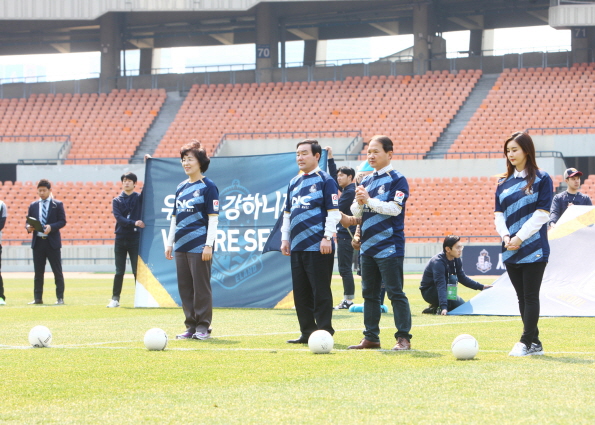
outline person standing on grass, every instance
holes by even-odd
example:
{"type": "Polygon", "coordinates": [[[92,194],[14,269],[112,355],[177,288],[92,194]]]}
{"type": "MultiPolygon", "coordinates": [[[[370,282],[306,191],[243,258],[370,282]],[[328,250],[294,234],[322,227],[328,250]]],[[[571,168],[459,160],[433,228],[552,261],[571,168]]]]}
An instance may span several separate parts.
{"type": "Polygon", "coordinates": [[[557,222],[569,206],[576,205],[592,205],[592,201],[588,195],[583,194],[579,191],[581,184],[580,178],[583,174],[583,173],[574,168],[569,168],[564,173],[564,178],[567,184],[567,190],[554,196],[551,207],[550,219],[548,224],[549,229],[554,228],[557,222]]]}
{"type": "Polygon", "coordinates": [[[465,301],[457,294],[457,285],[459,282],[465,286],[477,290],[482,290],[493,287],[490,285],[483,285],[478,282],[471,279],[464,273],[461,257],[463,252],[464,246],[459,236],[453,235],[447,235],[443,242],[443,251],[430,259],[424,271],[419,289],[424,300],[430,304],[429,307],[422,311],[422,314],[438,314],[445,315],[450,311],[465,303],[465,301]]]}
{"type": "Polygon", "coordinates": [[[130,261],[133,274],[136,279],[140,234],[140,230],[146,226],[141,219],[142,201],[142,193],[138,193],[134,191],[137,181],[137,176],[131,172],[121,175],[122,193],[112,201],[112,211],[116,221],[114,249],[116,272],[114,276],[112,298],[107,307],[110,308],[119,307],[120,294],[121,294],[124,276],[126,269],[126,260],[128,254],[130,261]]]}
{"type": "Polygon", "coordinates": [[[51,183],[46,179],[41,179],[37,185],[37,192],[39,196],[39,200],[32,202],[29,207],[27,216],[36,219],[41,225],[42,231],[34,231],[34,227],[27,223],[26,228],[27,232],[32,234],[32,240],[31,247],[33,252],[34,272],[34,300],[27,304],[43,304],[43,290],[46,261],[49,261],[54,277],[56,288],[57,305],[64,305],[64,291],[65,287],[61,261],[61,238],[60,229],[66,225],[66,218],[63,203],[53,198],[51,190],[51,183]]]}
{"type": "Polygon", "coordinates": [[[322,149],[317,140],[307,139],[298,143],[296,149],[296,160],[301,173],[290,181],[283,216],[281,253],[291,257],[291,266],[294,302],[301,333],[299,338],[286,341],[295,344],[306,344],[311,334],[315,331],[321,329],[333,334],[332,319],[333,306],[331,284],[334,259],[334,246],[333,239],[341,214],[338,208],[338,186],[329,174],[321,170],[318,164],[322,153],[322,149]]]}
{"type": "Polygon", "coordinates": [[[1,264],[2,244],[1,246],[2,229],[4,228],[7,218],[7,208],[5,203],[0,199],[0,305],[6,305],[4,290],[3,281],[1,273],[1,264]]]}
{"type": "Polygon", "coordinates": [[[350,349],[380,348],[379,323],[381,315],[380,298],[383,281],[393,308],[394,322],[397,330],[395,334],[396,344],[392,349],[396,351],[409,350],[411,346],[411,315],[409,302],[403,290],[403,264],[405,243],[404,228],[405,205],[409,195],[409,187],[406,178],[392,168],[391,162],[393,151],[393,142],[389,137],[378,135],[373,137],[368,145],[368,163],[375,169],[374,173],[366,176],[356,190],[355,200],[351,208],[354,217],[361,217],[361,257],[362,293],[364,300],[364,337],[359,344],[348,347],[350,349]]]}
{"type": "Polygon", "coordinates": [[[210,338],[213,308],[211,282],[211,274],[213,247],[217,231],[219,208],[219,193],[216,184],[202,174],[208,170],[210,159],[199,141],[193,140],[180,149],[181,162],[188,179],[180,183],[177,188],[165,255],[168,260],[173,259],[172,252],[175,246],[175,260],[179,292],[185,317],[186,331],[176,337],[178,339],[190,339],[205,340],[210,338]]]}
{"type": "Polygon", "coordinates": [[[532,139],[527,133],[515,132],[504,142],[504,154],[507,159],[507,172],[498,182],[495,197],[495,226],[503,242],[503,251],[502,258],[513,286],[516,292],[524,328],[520,341],[515,344],[509,355],[514,356],[541,355],[545,352],[539,337],[538,323],[540,310],[539,294],[543,276],[550,254],[546,225],[549,219],[549,213],[553,195],[553,184],[549,175],[538,168],[535,158],[535,149],[532,139]]]}
{"type": "MultiPolygon", "coordinates": [[[[337,259],[339,272],[342,279],[344,291],[344,298],[341,303],[334,307],[335,310],[348,309],[353,303],[355,291],[355,286],[352,268],[354,252],[352,244],[352,236],[356,230],[356,226],[352,226],[348,228],[338,225],[336,234],[337,246],[337,259]]],[[[349,167],[341,167],[337,170],[335,162],[333,158],[332,148],[329,146],[324,148],[328,151],[328,165],[329,173],[341,189],[338,206],[342,215],[352,216],[350,208],[355,196],[355,183],[353,182],[355,175],[355,170],[349,167]]]]}

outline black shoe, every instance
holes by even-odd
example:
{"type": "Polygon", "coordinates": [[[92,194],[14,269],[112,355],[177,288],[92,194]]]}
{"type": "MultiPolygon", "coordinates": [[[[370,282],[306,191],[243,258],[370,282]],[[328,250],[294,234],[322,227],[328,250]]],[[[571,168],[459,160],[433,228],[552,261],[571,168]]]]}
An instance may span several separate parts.
{"type": "Polygon", "coordinates": [[[347,309],[348,309],[353,305],[353,301],[343,300],[341,303],[334,307],[334,310],[347,309]]]}
{"type": "Polygon", "coordinates": [[[308,342],[308,338],[303,336],[299,337],[301,338],[291,340],[287,340],[287,343],[294,344],[307,344],[308,342]]]}
{"type": "Polygon", "coordinates": [[[64,305],[64,301],[63,298],[59,298],[59,300],[58,298],[55,304],[58,305],[64,305]]]}
{"type": "Polygon", "coordinates": [[[37,300],[32,301],[28,303],[29,305],[38,304],[43,304],[43,301],[41,300],[35,299],[37,300]]]}
{"type": "Polygon", "coordinates": [[[423,314],[436,314],[436,311],[437,307],[433,305],[429,305],[429,307],[423,310],[422,313],[423,314]]]}

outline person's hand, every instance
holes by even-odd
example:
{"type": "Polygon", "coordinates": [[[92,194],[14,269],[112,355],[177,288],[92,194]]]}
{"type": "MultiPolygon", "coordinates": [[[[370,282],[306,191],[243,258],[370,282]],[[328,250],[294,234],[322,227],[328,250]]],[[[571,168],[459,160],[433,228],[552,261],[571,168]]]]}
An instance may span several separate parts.
{"type": "Polygon", "coordinates": [[[440,314],[441,315],[445,316],[446,314],[447,316],[447,311],[448,313],[447,309],[443,309],[440,314]]]}
{"type": "Polygon", "coordinates": [[[360,186],[357,187],[356,192],[355,198],[357,201],[359,205],[364,205],[370,197],[367,191],[364,187],[360,185],[360,186]]]}
{"type": "Polygon", "coordinates": [[[483,287],[482,291],[493,287],[493,285],[483,285],[483,287]]]}
{"type": "Polygon", "coordinates": [[[47,235],[51,232],[51,227],[49,224],[45,226],[44,231],[43,233],[47,235]]]}
{"type": "Polygon", "coordinates": [[[283,240],[281,244],[281,250],[282,254],[286,256],[290,256],[291,251],[290,250],[290,245],[288,240],[283,240]]]}
{"type": "Polygon", "coordinates": [[[326,240],[328,239],[324,238],[321,241],[320,246],[320,250],[321,254],[332,254],[332,245],[331,240],[326,240]]]}
{"type": "Polygon", "coordinates": [[[147,159],[151,158],[153,157],[149,154],[145,154],[144,157],[144,159],[145,163],[147,159]]]}
{"type": "Polygon", "coordinates": [[[172,260],[173,258],[172,253],[173,247],[171,246],[167,246],[165,252],[165,258],[168,260],[172,260]]]}
{"type": "Polygon", "coordinates": [[[503,241],[505,247],[507,246],[510,241],[510,237],[511,236],[507,235],[502,238],[502,242],[503,241]]]}
{"type": "Polygon", "coordinates": [[[212,247],[210,246],[205,246],[203,250],[202,256],[202,260],[205,261],[210,261],[212,258],[212,247]]]}
{"type": "Polygon", "coordinates": [[[145,226],[144,222],[140,220],[138,220],[135,222],[135,226],[140,228],[144,228],[145,226]]]}
{"type": "Polygon", "coordinates": [[[328,154],[327,158],[330,159],[334,158],[333,157],[332,147],[328,146],[327,146],[323,149],[327,150],[328,154]]]}
{"type": "Polygon", "coordinates": [[[522,240],[516,236],[511,239],[510,240],[506,246],[507,250],[517,250],[519,249],[521,244],[522,244],[522,240]]]}
{"type": "Polygon", "coordinates": [[[350,227],[361,223],[361,219],[351,216],[347,215],[342,212],[341,213],[341,218],[340,223],[344,228],[348,228],[350,227]]]}
{"type": "Polygon", "coordinates": [[[568,202],[568,207],[573,206],[575,205],[571,202],[569,204],[568,202]]]}
{"type": "Polygon", "coordinates": [[[33,227],[28,224],[26,225],[26,229],[28,233],[32,233],[34,229],[33,227]]]}
{"type": "Polygon", "coordinates": [[[359,251],[361,247],[361,242],[359,238],[356,239],[355,236],[352,240],[351,244],[354,250],[358,250],[359,251]]]}

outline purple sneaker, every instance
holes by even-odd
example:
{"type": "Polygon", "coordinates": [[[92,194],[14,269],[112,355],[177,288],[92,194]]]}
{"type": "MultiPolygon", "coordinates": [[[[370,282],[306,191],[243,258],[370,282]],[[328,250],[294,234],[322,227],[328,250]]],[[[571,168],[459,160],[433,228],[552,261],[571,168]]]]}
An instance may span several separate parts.
{"type": "Polygon", "coordinates": [[[202,340],[206,340],[211,338],[211,334],[209,332],[203,333],[197,332],[192,335],[192,339],[202,340]]]}
{"type": "Polygon", "coordinates": [[[193,337],[193,333],[188,331],[185,332],[176,336],[176,339],[180,340],[185,339],[190,339],[193,337]]]}

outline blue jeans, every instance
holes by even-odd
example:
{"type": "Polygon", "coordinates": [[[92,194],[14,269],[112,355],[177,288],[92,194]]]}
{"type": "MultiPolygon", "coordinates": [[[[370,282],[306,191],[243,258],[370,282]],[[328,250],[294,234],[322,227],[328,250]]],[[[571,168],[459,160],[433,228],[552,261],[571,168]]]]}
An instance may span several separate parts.
{"type": "Polygon", "coordinates": [[[352,268],[353,254],[354,250],[351,244],[351,238],[343,238],[337,237],[337,256],[339,272],[342,278],[345,298],[348,299],[353,300],[355,291],[355,287],[352,268]]]}
{"type": "Polygon", "coordinates": [[[364,300],[364,321],[365,329],[364,333],[365,339],[374,342],[379,342],[379,323],[381,315],[380,302],[380,297],[382,282],[384,282],[388,297],[391,301],[396,329],[395,338],[403,337],[409,340],[413,337],[410,333],[411,327],[411,314],[408,300],[403,290],[403,257],[376,258],[361,254],[362,280],[362,293],[364,300]]]}

